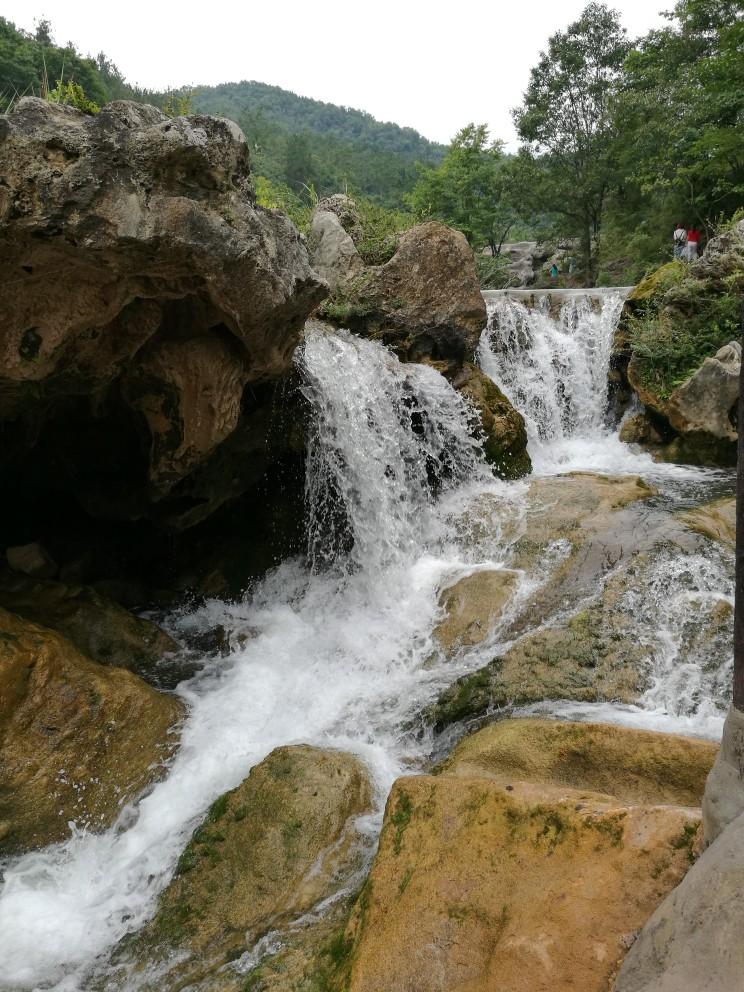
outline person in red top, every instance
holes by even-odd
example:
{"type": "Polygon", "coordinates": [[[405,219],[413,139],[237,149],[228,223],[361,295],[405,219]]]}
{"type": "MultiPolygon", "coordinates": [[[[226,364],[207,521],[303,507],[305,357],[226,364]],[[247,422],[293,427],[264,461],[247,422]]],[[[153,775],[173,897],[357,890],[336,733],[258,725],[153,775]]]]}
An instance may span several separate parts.
{"type": "Polygon", "coordinates": [[[700,232],[693,227],[687,231],[687,257],[688,261],[694,261],[698,256],[698,245],[700,238],[700,232]]]}

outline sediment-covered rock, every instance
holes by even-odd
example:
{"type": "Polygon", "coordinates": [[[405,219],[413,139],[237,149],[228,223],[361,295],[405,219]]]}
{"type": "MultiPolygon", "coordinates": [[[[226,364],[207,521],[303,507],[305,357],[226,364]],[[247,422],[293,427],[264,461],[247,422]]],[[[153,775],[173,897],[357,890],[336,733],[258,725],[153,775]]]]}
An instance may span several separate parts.
{"type": "Polygon", "coordinates": [[[732,549],[735,547],[736,535],[736,496],[730,496],[719,499],[683,512],[680,517],[691,529],[732,549]]]}
{"type": "Polygon", "coordinates": [[[124,804],[134,799],[160,772],[177,739],[173,729],[184,711],[178,699],[155,691],[130,672],[111,666],[102,666],[86,658],[64,636],[0,609],[0,856],[63,840],[69,835],[71,822],[95,832],[111,825],[124,804]]]}
{"type": "Polygon", "coordinates": [[[0,254],[3,274],[0,296],[0,426],[6,439],[0,471],[14,474],[16,489],[41,485],[73,497],[94,516],[130,520],[149,516],[174,529],[192,526],[253,483],[238,461],[247,449],[260,462],[267,439],[224,447],[227,439],[252,432],[252,421],[270,396],[260,389],[286,375],[306,317],[328,291],[310,267],[303,240],[285,215],[257,207],[250,182],[247,144],[238,127],[225,119],[198,116],[170,119],[154,108],[118,100],[91,117],[61,104],[25,97],[0,122],[0,254]]]}
{"type": "MultiPolygon", "coordinates": [[[[666,746],[681,759],[695,752],[698,742],[589,725],[558,725],[541,738],[532,720],[500,748],[492,731],[480,743],[477,735],[437,775],[406,777],[395,782],[388,801],[378,853],[346,932],[351,944],[338,985],[354,992],[405,992],[411,988],[437,992],[479,992],[501,987],[516,992],[605,991],[635,932],[684,875],[697,847],[700,813],[675,805],[659,805],[657,799],[677,794],[664,777],[674,766],[663,754],[666,746]],[[614,738],[609,764],[618,770],[619,797],[597,791],[597,786],[611,785],[611,776],[602,773],[602,754],[594,749],[614,738]],[[633,756],[628,776],[623,777],[623,761],[633,756]]],[[[678,793],[684,803],[692,794],[686,782],[678,793]]],[[[701,745],[709,762],[712,747],[701,745]]]]}
{"type": "MultiPolygon", "coordinates": [[[[355,868],[356,838],[349,819],[367,810],[371,800],[370,784],[363,765],[349,754],[306,746],[289,746],[275,749],[250,774],[242,784],[216,801],[182,853],[175,878],[161,896],[156,916],[140,933],[124,942],[115,955],[117,965],[141,971],[159,962],[152,986],[144,976],[142,988],[175,989],[194,982],[205,981],[199,988],[240,988],[234,972],[215,974],[227,961],[236,960],[270,930],[280,928],[338,890],[355,868]]],[[[322,924],[316,938],[328,936],[322,924]]]]}
{"type": "Polygon", "coordinates": [[[527,435],[524,419],[492,380],[476,367],[468,363],[453,380],[453,384],[472,405],[477,413],[483,438],[483,448],[486,458],[494,467],[500,477],[508,479],[520,478],[530,473],[532,467],[527,448],[527,435]]]}

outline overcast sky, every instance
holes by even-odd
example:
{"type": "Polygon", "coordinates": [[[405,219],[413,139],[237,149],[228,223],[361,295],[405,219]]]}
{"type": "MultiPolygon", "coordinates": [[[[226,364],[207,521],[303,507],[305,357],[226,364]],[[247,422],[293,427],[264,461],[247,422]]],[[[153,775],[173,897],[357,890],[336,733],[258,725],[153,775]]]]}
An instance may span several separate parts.
{"type": "MultiPolygon", "coordinates": [[[[184,2],[176,4],[137,0],[112,5],[76,0],[57,5],[47,0],[2,0],[0,13],[19,27],[32,31],[36,18],[49,17],[57,44],[73,41],[84,54],[105,51],[130,81],[152,89],[253,79],[277,85],[309,97],[366,110],[379,119],[412,126],[431,139],[447,142],[468,121],[489,123],[493,137],[500,137],[514,147],[514,133],[509,110],[520,102],[531,68],[550,35],[576,18],[587,0],[490,0],[452,0],[444,5],[433,0],[377,0],[362,5],[349,0],[318,0],[302,3],[287,0],[184,2]]],[[[640,35],[663,21],[658,11],[673,6],[673,0],[615,0],[630,36],[640,35]]]]}

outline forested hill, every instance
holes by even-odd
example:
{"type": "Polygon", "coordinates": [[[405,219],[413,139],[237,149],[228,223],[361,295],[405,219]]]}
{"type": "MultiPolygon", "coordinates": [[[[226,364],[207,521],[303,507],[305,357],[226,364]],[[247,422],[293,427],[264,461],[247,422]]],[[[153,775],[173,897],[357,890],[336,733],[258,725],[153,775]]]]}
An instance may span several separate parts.
{"type": "Polygon", "coordinates": [[[298,183],[313,184],[321,194],[348,187],[390,206],[400,206],[404,193],[410,190],[417,179],[416,163],[435,165],[443,158],[445,147],[429,141],[412,128],[377,121],[368,113],[300,96],[278,87],[252,80],[197,88],[193,98],[194,107],[204,112],[226,116],[239,122],[254,150],[254,161],[259,172],[275,181],[285,182],[295,189],[298,183]]]}
{"type": "Polygon", "coordinates": [[[288,132],[308,131],[344,141],[365,144],[378,150],[393,152],[420,162],[437,163],[444,155],[444,146],[429,141],[412,128],[400,126],[394,123],[378,121],[367,112],[320,101],[302,96],[276,86],[254,81],[242,81],[238,83],[226,83],[211,87],[199,87],[194,99],[195,107],[209,113],[220,113],[234,118],[243,116],[247,119],[261,119],[272,122],[288,132]]]}

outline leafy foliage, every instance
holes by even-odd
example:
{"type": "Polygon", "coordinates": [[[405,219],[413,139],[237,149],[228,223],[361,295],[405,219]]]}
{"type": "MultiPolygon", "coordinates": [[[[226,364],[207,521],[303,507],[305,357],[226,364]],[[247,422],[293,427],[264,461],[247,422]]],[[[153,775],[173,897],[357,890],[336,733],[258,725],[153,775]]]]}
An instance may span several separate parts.
{"type": "Polygon", "coordinates": [[[434,217],[461,231],[473,247],[490,246],[493,255],[497,255],[501,245],[517,218],[514,176],[509,159],[503,154],[503,143],[499,141],[489,142],[487,125],[470,123],[457,133],[440,166],[422,173],[408,200],[415,214],[421,218],[434,217]]]}

